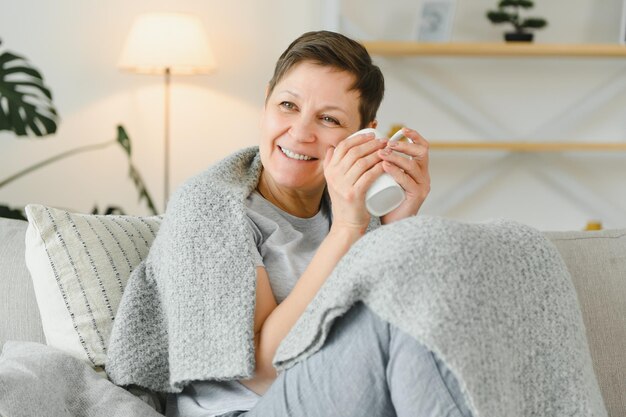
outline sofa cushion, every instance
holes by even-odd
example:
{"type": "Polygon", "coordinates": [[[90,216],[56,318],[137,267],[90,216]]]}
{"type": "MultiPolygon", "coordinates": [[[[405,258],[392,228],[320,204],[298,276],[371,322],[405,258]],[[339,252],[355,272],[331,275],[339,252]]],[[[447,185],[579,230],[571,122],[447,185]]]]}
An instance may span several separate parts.
{"type": "Polygon", "coordinates": [[[0,218],[0,345],[9,340],[44,342],[44,337],[39,316],[39,311],[35,299],[33,287],[24,259],[24,253],[25,245],[24,238],[27,225],[27,221],[19,220],[0,218]]]}
{"type": "Polygon", "coordinates": [[[29,225],[26,234],[26,263],[31,275],[47,343],[97,367],[104,366],[106,350],[114,319],[127,281],[132,271],[146,256],[161,222],[161,216],[147,217],[79,214],[40,205],[28,205],[26,209],[29,225]]]}
{"type": "Polygon", "coordinates": [[[566,263],[576,289],[581,307],[594,367],[609,416],[623,416],[626,409],[626,230],[603,230],[605,231],[553,232],[546,233],[557,247],[566,263]]]}

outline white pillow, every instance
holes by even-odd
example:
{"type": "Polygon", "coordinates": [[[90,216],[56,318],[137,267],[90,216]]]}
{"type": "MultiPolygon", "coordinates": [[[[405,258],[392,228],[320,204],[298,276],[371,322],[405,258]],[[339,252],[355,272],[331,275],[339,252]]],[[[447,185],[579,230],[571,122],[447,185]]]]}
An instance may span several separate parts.
{"type": "Polygon", "coordinates": [[[97,215],[79,214],[40,205],[31,204],[25,208],[29,223],[26,234],[26,263],[32,279],[47,344],[69,353],[95,367],[102,367],[105,362],[107,346],[116,312],[124,289],[131,272],[147,255],[161,222],[162,216],[143,217],[112,215],[97,215]]]}

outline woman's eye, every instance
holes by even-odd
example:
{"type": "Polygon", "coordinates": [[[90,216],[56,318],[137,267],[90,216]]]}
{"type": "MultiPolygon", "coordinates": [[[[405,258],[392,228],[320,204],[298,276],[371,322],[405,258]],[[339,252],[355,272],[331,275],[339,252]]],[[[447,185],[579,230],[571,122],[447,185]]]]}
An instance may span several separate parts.
{"type": "Polygon", "coordinates": [[[294,104],[290,102],[285,101],[280,103],[280,106],[284,108],[284,109],[291,110],[295,109],[295,105],[294,104]]]}
{"type": "Polygon", "coordinates": [[[328,116],[322,116],[322,120],[325,122],[330,123],[336,125],[340,125],[340,122],[336,119],[332,117],[328,116]]]}

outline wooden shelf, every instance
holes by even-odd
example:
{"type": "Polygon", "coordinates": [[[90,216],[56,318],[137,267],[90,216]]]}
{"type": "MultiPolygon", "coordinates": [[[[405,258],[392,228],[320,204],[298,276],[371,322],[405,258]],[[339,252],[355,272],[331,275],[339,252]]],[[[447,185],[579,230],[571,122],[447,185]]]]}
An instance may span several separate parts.
{"type": "MultiPolygon", "coordinates": [[[[530,43],[453,43],[429,43],[410,41],[366,41],[362,43],[372,55],[396,57],[405,56],[484,57],[541,57],[626,58],[626,45],[616,44],[552,44],[530,43]]],[[[620,142],[541,142],[503,141],[481,142],[455,141],[435,141],[430,142],[430,149],[437,150],[503,151],[528,152],[569,152],[573,151],[592,152],[626,152],[626,142],[620,142]]]]}
{"type": "Polygon", "coordinates": [[[428,43],[409,41],[367,41],[362,43],[372,55],[389,56],[474,56],[497,57],[587,57],[610,58],[626,58],[626,45],[614,44],[557,44],[523,43],[428,43]]]}
{"type": "Polygon", "coordinates": [[[575,151],[626,152],[626,143],[605,143],[561,142],[513,142],[509,141],[491,142],[434,141],[429,142],[430,150],[471,150],[476,151],[495,150],[525,152],[560,152],[575,151]]]}

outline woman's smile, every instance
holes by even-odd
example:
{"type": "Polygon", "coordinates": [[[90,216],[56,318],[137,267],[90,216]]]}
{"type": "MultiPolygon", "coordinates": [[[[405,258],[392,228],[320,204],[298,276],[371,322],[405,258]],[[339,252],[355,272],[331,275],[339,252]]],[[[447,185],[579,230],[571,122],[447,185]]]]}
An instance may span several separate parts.
{"type": "Polygon", "coordinates": [[[319,159],[307,155],[298,153],[291,150],[282,146],[278,145],[278,147],[281,151],[283,155],[290,159],[301,161],[305,162],[319,159]]]}

